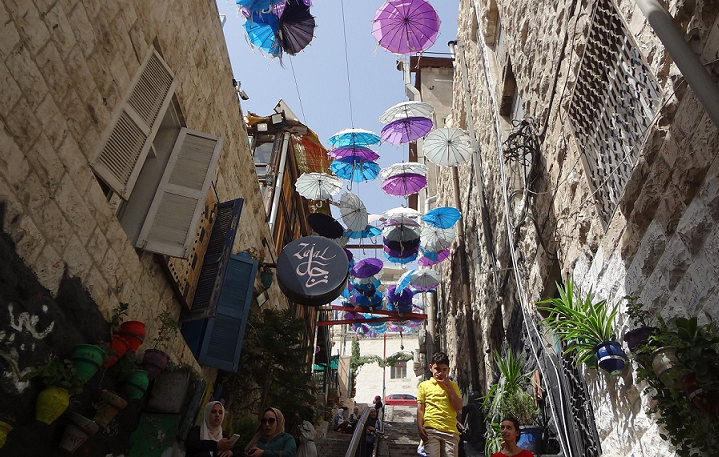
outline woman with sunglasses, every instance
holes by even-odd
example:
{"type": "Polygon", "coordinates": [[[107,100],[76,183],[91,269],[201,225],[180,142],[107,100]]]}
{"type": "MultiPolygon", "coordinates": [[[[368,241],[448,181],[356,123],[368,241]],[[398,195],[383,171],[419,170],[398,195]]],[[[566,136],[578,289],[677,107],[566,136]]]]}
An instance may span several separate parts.
{"type": "Polygon", "coordinates": [[[201,424],[190,429],[187,436],[186,443],[186,457],[231,457],[233,454],[231,450],[234,444],[228,439],[223,437],[222,424],[225,414],[224,406],[218,401],[211,401],[204,406],[203,417],[201,424]]]}
{"type": "Polygon", "coordinates": [[[291,434],[285,432],[285,422],[284,417],[279,409],[270,407],[265,410],[260,421],[260,426],[258,431],[252,439],[245,449],[245,454],[254,457],[295,457],[296,451],[296,444],[294,438],[291,434]]]}

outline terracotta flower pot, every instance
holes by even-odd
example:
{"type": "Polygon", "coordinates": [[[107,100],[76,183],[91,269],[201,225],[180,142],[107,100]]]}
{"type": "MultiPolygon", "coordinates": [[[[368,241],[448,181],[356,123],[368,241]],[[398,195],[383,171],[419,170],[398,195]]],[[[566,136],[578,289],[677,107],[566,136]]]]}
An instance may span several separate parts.
{"type": "Polygon", "coordinates": [[[120,327],[120,331],[117,333],[124,338],[128,342],[130,351],[135,352],[144,341],[146,335],[145,324],[139,321],[129,321],[121,323],[120,327]]]}
{"type": "Polygon", "coordinates": [[[60,444],[60,448],[67,450],[71,453],[78,449],[83,444],[93,435],[99,430],[99,425],[85,417],[75,413],[69,413],[69,421],[64,432],[63,437],[60,444]]]}
{"type": "Polygon", "coordinates": [[[51,424],[66,410],[69,405],[70,394],[66,389],[55,386],[49,386],[39,393],[36,403],[36,419],[46,424],[51,424]]]}
{"type": "Polygon", "coordinates": [[[119,412],[121,410],[127,406],[127,401],[112,392],[103,389],[101,396],[103,401],[102,405],[98,409],[93,419],[93,421],[103,428],[107,427],[110,422],[119,412]]]}
{"type": "Polygon", "coordinates": [[[103,362],[105,351],[97,345],[82,344],[75,347],[71,359],[77,372],[77,376],[84,382],[86,382],[96,374],[103,362]]]}
{"type": "Polygon", "coordinates": [[[148,349],[144,354],[141,366],[148,374],[149,379],[152,380],[158,376],[166,367],[170,359],[168,354],[158,349],[148,349]]]}
{"type": "Polygon", "coordinates": [[[5,445],[7,438],[8,433],[14,428],[9,424],[5,422],[1,421],[0,422],[0,448],[1,448],[5,445]]]}
{"type": "Polygon", "coordinates": [[[113,335],[112,343],[110,347],[109,358],[103,362],[103,366],[108,367],[113,365],[126,353],[129,348],[129,344],[123,337],[118,334],[113,335]]]}

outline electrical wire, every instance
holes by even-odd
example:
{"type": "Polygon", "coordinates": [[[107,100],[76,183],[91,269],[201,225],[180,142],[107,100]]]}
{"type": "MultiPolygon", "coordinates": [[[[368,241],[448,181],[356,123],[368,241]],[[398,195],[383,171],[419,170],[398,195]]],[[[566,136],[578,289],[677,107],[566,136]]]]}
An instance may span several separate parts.
{"type": "Polygon", "coordinates": [[[304,125],[308,125],[306,117],[303,106],[302,99],[300,93],[299,87],[296,76],[295,71],[292,60],[294,59],[290,58],[289,59],[293,77],[300,106],[300,111],[301,109],[303,120],[304,125]]]}
{"type": "Polygon", "coordinates": [[[352,128],[354,128],[353,112],[352,101],[352,95],[351,85],[349,65],[347,39],[346,24],[344,8],[344,0],[339,1],[341,5],[342,19],[343,30],[344,46],[345,56],[346,70],[348,89],[349,112],[350,116],[350,120],[352,128]]]}

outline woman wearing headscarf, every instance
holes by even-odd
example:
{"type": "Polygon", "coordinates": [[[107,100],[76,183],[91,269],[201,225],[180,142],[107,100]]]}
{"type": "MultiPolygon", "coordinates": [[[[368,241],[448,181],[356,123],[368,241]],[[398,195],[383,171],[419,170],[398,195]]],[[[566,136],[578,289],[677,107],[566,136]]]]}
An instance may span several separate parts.
{"type": "Polygon", "coordinates": [[[318,457],[316,446],[314,441],[316,433],[314,425],[310,421],[303,419],[299,413],[296,414],[298,423],[294,430],[295,439],[297,446],[296,457],[318,457]]]}
{"type": "Polygon", "coordinates": [[[228,439],[223,437],[221,426],[225,415],[225,410],[221,403],[217,401],[211,401],[205,405],[201,424],[190,429],[187,436],[186,443],[186,457],[232,457],[232,453],[233,443],[228,439]]]}
{"type": "Polygon", "coordinates": [[[369,416],[366,421],[364,426],[366,443],[366,455],[371,457],[376,439],[376,435],[379,433],[383,433],[383,428],[381,420],[377,416],[377,410],[373,407],[371,407],[369,416]]]}
{"type": "Polygon", "coordinates": [[[275,408],[269,407],[264,412],[260,421],[260,426],[257,432],[245,449],[245,454],[254,457],[295,457],[296,451],[296,444],[294,438],[291,434],[285,432],[285,420],[283,415],[279,409],[275,408]]]}

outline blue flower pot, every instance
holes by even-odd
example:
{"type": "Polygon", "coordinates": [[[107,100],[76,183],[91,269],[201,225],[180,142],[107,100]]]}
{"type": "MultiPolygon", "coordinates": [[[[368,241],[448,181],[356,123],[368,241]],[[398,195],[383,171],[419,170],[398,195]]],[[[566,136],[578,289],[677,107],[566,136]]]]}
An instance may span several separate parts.
{"type": "Polygon", "coordinates": [[[620,344],[615,341],[606,341],[595,346],[595,352],[598,362],[599,367],[605,370],[611,375],[617,376],[623,371],[627,358],[620,344]]]}

